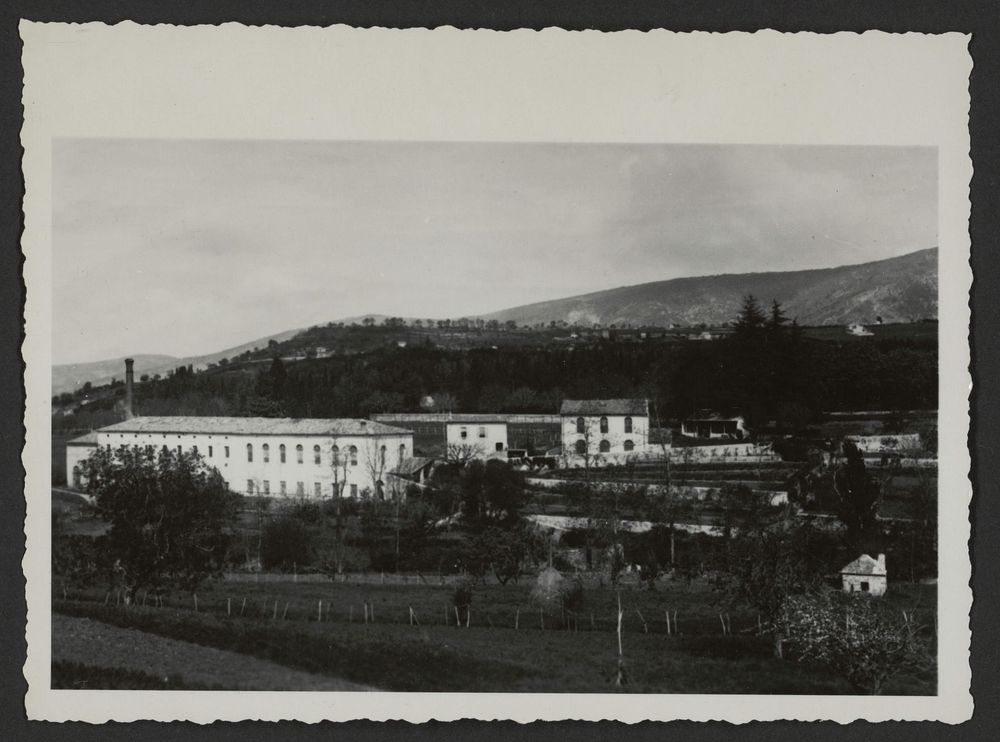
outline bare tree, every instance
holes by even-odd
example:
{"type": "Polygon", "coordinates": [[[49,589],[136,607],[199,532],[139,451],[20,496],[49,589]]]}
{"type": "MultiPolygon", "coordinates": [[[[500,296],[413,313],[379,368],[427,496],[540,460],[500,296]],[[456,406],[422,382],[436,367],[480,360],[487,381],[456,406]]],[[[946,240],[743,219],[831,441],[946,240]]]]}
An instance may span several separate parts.
{"type": "Polygon", "coordinates": [[[485,457],[485,449],[480,444],[458,443],[447,444],[446,453],[446,461],[462,464],[468,463],[471,460],[485,457]]]}
{"type": "Polygon", "coordinates": [[[379,446],[375,440],[370,440],[365,447],[365,454],[364,463],[366,472],[370,477],[371,483],[375,489],[374,496],[378,499],[384,499],[385,494],[384,487],[384,476],[387,469],[387,449],[385,445],[379,446]]]}

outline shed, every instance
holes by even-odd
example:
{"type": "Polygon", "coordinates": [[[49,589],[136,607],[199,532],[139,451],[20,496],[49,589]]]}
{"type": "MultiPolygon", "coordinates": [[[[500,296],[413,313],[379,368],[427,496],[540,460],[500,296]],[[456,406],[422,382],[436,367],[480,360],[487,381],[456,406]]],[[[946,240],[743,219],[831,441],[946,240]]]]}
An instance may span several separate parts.
{"type": "Polygon", "coordinates": [[[841,570],[842,586],[843,591],[849,593],[865,593],[875,596],[883,596],[887,589],[887,573],[884,553],[879,553],[877,560],[864,553],[841,570]]]}

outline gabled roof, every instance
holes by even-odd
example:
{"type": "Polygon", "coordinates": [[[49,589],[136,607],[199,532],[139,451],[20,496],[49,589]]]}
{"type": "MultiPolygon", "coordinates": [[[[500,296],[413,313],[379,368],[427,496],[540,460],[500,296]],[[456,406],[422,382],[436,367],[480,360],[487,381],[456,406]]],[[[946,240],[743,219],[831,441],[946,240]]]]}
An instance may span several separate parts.
{"type": "Polygon", "coordinates": [[[416,474],[421,470],[435,462],[435,459],[428,457],[407,457],[394,469],[394,473],[406,476],[411,476],[416,474]]]}
{"type": "Polygon", "coordinates": [[[614,399],[592,400],[568,400],[563,400],[560,412],[561,416],[569,416],[584,415],[588,416],[599,415],[623,415],[648,416],[648,399],[614,399]]]}
{"type": "Polygon", "coordinates": [[[884,562],[877,560],[866,554],[862,555],[841,569],[841,574],[852,575],[869,575],[884,576],[887,574],[884,562]]]}
{"type": "Polygon", "coordinates": [[[96,432],[92,431],[91,432],[67,442],[66,446],[98,446],[98,437],[96,432]]]}
{"type": "Polygon", "coordinates": [[[308,436],[356,436],[408,434],[410,431],[373,421],[360,419],[311,419],[243,417],[173,416],[138,417],[101,428],[100,433],[157,433],[214,435],[219,434],[243,435],[308,436]]]}
{"type": "Polygon", "coordinates": [[[732,421],[742,419],[743,416],[737,413],[725,412],[720,412],[708,409],[701,409],[686,417],[684,421],[732,421]]]}

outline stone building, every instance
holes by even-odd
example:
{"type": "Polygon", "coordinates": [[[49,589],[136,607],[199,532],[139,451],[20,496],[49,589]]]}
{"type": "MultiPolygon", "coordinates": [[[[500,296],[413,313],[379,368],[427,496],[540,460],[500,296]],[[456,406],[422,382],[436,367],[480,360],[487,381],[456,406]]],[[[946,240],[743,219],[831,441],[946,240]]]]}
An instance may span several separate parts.
{"type": "Polygon", "coordinates": [[[648,399],[607,399],[603,400],[564,400],[560,410],[563,456],[606,455],[616,455],[645,452],[648,444],[649,420],[648,399]]]}
{"type": "Polygon", "coordinates": [[[884,595],[887,589],[887,573],[885,559],[885,555],[880,553],[876,560],[867,554],[863,554],[847,565],[841,570],[842,586],[843,591],[849,593],[863,593],[878,596],[884,595]]]}

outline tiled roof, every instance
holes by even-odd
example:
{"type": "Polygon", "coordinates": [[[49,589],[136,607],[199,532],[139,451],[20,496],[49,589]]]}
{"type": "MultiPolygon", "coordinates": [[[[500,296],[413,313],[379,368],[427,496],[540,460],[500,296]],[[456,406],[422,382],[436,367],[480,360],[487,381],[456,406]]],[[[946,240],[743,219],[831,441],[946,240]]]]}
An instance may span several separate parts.
{"type": "Polygon", "coordinates": [[[82,446],[96,446],[98,443],[97,433],[93,431],[91,432],[67,442],[67,446],[77,445],[82,446]]]}
{"type": "Polygon", "coordinates": [[[284,418],[238,417],[160,416],[156,417],[138,417],[101,428],[101,433],[149,433],[258,435],[291,436],[354,436],[406,434],[410,431],[373,421],[358,419],[306,419],[284,418]]]}
{"type": "Polygon", "coordinates": [[[686,421],[719,421],[721,420],[730,421],[739,419],[743,416],[733,413],[724,413],[706,409],[702,409],[697,411],[693,414],[685,418],[686,421]]]}
{"type": "Polygon", "coordinates": [[[866,554],[862,555],[847,565],[841,570],[841,574],[856,575],[886,575],[886,569],[884,564],[866,554]]]}
{"type": "Polygon", "coordinates": [[[560,414],[564,416],[579,415],[623,415],[648,416],[648,399],[615,399],[593,400],[566,400],[562,401],[560,414]]]}
{"type": "Polygon", "coordinates": [[[410,457],[405,459],[395,468],[394,472],[401,475],[407,476],[415,474],[428,465],[436,460],[429,457],[410,457]]]}

